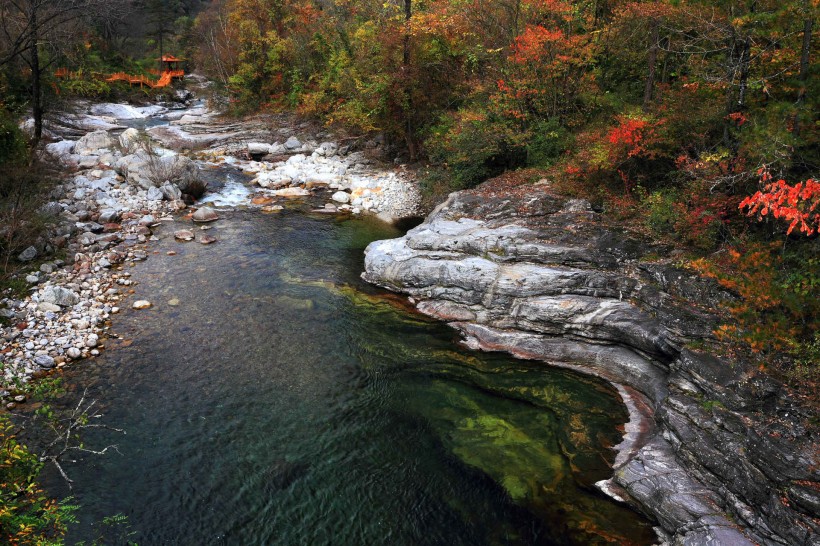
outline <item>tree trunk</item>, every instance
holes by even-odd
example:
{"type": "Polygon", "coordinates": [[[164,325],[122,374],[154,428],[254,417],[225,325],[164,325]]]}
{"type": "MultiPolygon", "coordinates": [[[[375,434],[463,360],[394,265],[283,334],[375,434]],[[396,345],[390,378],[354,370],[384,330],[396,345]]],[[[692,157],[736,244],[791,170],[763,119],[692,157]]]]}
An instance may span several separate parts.
{"type": "Polygon", "coordinates": [[[740,140],[738,136],[739,123],[729,115],[742,112],[746,109],[746,95],[750,70],[750,64],[751,36],[747,34],[741,41],[733,28],[732,33],[733,40],[729,71],[730,78],[728,82],[727,101],[727,118],[724,125],[724,140],[730,151],[729,166],[729,173],[734,173],[740,147],[740,140]],[[734,82],[737,76],[737,95],[734,91],[734,82]]]}
{"type": "Polygon", "coordinates": [[[652,23],[652,30],[651,41],[648,54],[648,73],[644,91],[643,104],[643,111],[647,110],[653,98],[653,94],[656,70],[656,64],[659,47],[660,18],[653,18],[652,23]]]}
{"type": "Polygon", "coordinates": [[[800,80],[800,88],[797,101],[797,111],[794,117],[794,135],[799,136],[800,130],[799,115],[806,100],[807,86],[809,67],[810,54],[813,19],[809,18],[804,21],[803,32],[803,38],[801,52],[799,80],[800,80]]]}
{"type": "Polygon", "coordinates": [[[734,112],[735,104],[735,94],[734,85],[737,66],[736,62],[738,41],[734,27],[731,27],[727,45],[726,64],[726,74],[725,78],[726,82],[725,114],[723,139],[724,144],[727,148],[731,148],[731,135],[730,133],[731,123],[728,116],[734,112]]]}
{"type": "Polygon", "coordinates": [[[159,70],[161,74],[163,70],[163,39],[164,29],[161,22],[159,30],[159,70]]]}
{"type": "Polygon", "coordinates": [[[811,43],[813,21],[811,18],[804,21],[802,48],[801,49],[800,71],[799,78],[801,82],[801,87],[798,99],[799,103],[805,101],[806,89],[806,83],[808,78],[811,43]]]}
{"type": "Polygon", "coordinates": [[[745,101],[751,62],[750,60],[751,38],[748,34],[743,43],[740,61],[740,75],[738,95],[736,111],[743,111],[746,106],[745,101]]]}
{"type": "Polygon", "coordinates": [[[34,132],[32,142],[34,147],[38,144],[42,136],[43,115],[42,100],[41,77],[41,70],[39,56],[39,46],[38,21],[36,7],[32,11],[30,20],[32,25],[31,38],[31,60],[30,67],[32,71],[32,86],[31,90],[32,108],[32,113],[34,124],[34,132]]]}

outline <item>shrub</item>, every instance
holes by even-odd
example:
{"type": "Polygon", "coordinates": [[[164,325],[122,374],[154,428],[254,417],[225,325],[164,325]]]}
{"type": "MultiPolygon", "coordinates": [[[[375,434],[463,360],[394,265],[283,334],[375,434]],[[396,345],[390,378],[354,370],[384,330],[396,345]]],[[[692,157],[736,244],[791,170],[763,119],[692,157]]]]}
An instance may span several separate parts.
{"type": "Polygon", "coordinates": [[[26,158],[27,147],[25,137],[12,119],[0,111],[0,167],[9,164],[18,164],[23,162],[26,158]]]}
{"type": "Polygon", "coordinates": [[[0,539],[6,544],[15,544],[60,545],[68,523],[74,521],[72,513],[77,507],[64,503],[59,503],[48,497],[38,485],[36,481],[43,465],[36,456],[17,440],[12,423],[6,415],[0,414],[0,539]]]}
{"type": "Polygon", "coordinates": [[[69,95],[86,98],[109,98],[112,94],[112,88],[106,81],[93,78],[84,78],[81,72],[80,74],[68,78],[60,84],[60,88],[69,95]]]}
{"type": "Polygon", "coordinates": [[[526,147],[520,140],[520,136],[502,121],[493,119],[482,113],[470,111],[461,111],[456,114],[445,116],[440,124],[431,130],[431,136],[424,142],[430,159],[449,172],[456,189],[473,187],[487,179],[501,174],[504,170],[524,164],[526,157],[526,147]]]}
{"type": "MultiPolygon", "coordinates": [[[[812,252],[810,244],[784,254],[779,243],[765,245],[759,244],[749,244],[746,248],[730,249],[721,260],[697,259],[691,265],[703,275],[716,279],[719,284],[738,295],[739,299],[728,308],[733,321],[721,325],[715,333],[719,338],[747,346],[753,354],[761,356],[779,354],[783,355],[804,344],[817,335],[817,319],[820,315],[820,300],[813,296],[820,285],[819,258],[806,254],[812,252]]],[[[761,367],[765,367],[768,361],[760,358],[761,367]]]]}
{"type": "Polygon", "coordinates": [[[35,245],[47,228],[50,219],[38,211],[44,200],[42,196],[50,178],[41,164],[37,163],[30,165],[23,163],[0,164],[0,279],[9,274],[11,267],[11,258],[28,246],[35,245]]]}
{"type": "MultiPolygon", "coordinates": [[[[794,361],[789,371],[787,372],[790,379],[795,382],[808,383],[813,387],[820,381],[820,332],[815,332],[814,337],[810,340],[802,343],[798,342],[794,343],[791,353],[794,357],[794,361]]],[[[815,397],[820,396],[815,389],[815,397]]]]}
{"type": "Polygon", "coordinates": [[[673,189],[655,191],[644,198],[643,205],[647,208],[646,221],[647,227],[654,233],[661,236],[673,234],[678,223],[680,211],[678,205],[680,199],[677,191],[673,189]]]}
{"type": "Polygon", "coordinates": [[[527,165],[535,167],[548,167],[554,164],[559,158],[571,145],[572,138],[570,132],[555,118],[537,122],[529,131],[530,135],[526,143],[527,165]]]}

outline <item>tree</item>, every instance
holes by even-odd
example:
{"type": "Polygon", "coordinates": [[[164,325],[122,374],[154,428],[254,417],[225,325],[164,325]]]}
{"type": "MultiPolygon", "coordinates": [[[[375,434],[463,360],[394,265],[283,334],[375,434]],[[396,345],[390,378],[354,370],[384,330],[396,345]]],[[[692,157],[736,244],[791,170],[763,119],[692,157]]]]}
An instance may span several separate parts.
{"type": "Polygon", "coordinates": [[[59,544],[67,529],[67,523],[72,522],[71,512],[77,507],[59,503],[48,497],[37,483],[37,478],[43,466],[43,462],[33,453],[18,441],[15,428],[6,415],[0,415],[0,539],[9,544],[59,544]]]}
{"type": "Polygon", "coordinates": [[[146,0],[144,9],[146,13],[148,22],[157,37],[159,49],[159,70],[161,71],[163,67],[161,60],[164,54],[164,38],[174,30],[174,23],[181,10],[181,5],[178,0],[146,0]]]}
{"type": "Polygon", "coordinates": [[[122,14],[125,0],[9,0],[0,3],[0,67],[8,67],[18,61],[27,66],[30,73],[30,101],[34,123],[33,142],[38,143],[42,136],[43,108],[43,75],[58,59],[67,42],[76,37],[82,29],[82,21],[91,24],[102,18],[115,18],[122,14]]]}
{"type": "Polygon", "coordinates": [[[198,68],[215,80],[226,86],[231,75],[235,72],[238,61],[238,51],[236,41],[229,22],[229,12],[225,0],[214,2],[204,11],[197,16],[194,25],[194,32],[195,40],[190,54],[198,68]]]}

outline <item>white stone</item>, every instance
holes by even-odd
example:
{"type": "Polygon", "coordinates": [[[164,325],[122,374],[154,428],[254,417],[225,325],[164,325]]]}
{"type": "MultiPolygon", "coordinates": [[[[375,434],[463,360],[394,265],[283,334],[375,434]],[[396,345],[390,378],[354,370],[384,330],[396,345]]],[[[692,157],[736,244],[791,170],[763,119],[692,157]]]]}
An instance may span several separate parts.
{"type": "MultiPolygon", "coordinates": [[[[94,154],[103,149],[109,149],[114,146],[114,141],[108,133],[107,131],[101,130],[88,133],[79,139],[75,146],[75,152],[82,155],[87,155],[94,154]]],[[[94,165],[96,162],[95,158],[94,165]]]]}
{"type": "Polygon", "coordinates": [[[291,187],[277,190],[276,189],[273,193],[278,196],[285,197],[297,197],[306,196],[310,194],[308,190],[298,187],[291,187]]]}
{"type": "Polygon", "coordinates": [[[341,191],[337,191],[332,195],[332,199],[337,202],[345,204],[350,202],[350,196],[347,192],[341,191]]]}
{"type": "Polygon", "coordinates": [[[40,301],[62,306],[72,306],[79,302],[80,298],[76,293],[68,289],[59,286],[49,285],[40,293],[40,301]]]}
{"type": "Polygon", "coordinates": [[[145,115],[136,108],[127,104],[103,103],[92,105],[90,111],[93,115],[109,116],[118,119],[140,119],[146,117],[145,115]]]}
{"type": "Polygon", "coordinates": [[[125,153],[133,153],[138,148],[139,140],[139,131],[133,128],[128,128],[122,133],[120,135],[118,139],[120,146],[125,153]]]}

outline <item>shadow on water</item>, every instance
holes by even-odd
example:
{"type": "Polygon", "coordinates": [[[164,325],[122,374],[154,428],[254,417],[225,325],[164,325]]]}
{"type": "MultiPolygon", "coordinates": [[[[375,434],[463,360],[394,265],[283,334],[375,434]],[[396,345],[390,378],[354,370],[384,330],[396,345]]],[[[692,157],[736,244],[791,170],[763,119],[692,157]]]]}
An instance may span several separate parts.
{"type": "MultiPolygon", "coordinates": [[[[127,430],[127,436],[112,438],[101,432],[86,439],[90,445],[118,442],[121,455],[89,457],[69,466],[81,511],[67,543],[92,538],[95,522],[115,513],[126,514],[139,544],[425,545],[648,544],[654,539],[648,522],[594,490],[592,483],[608,476],[626,413],[612,387],[597,379],[496,354],[475,353],[457,347],[452,330],[391,302],[396,299],[360,281],[363,248],[373,239],[397,236],[398,230],[374,221],[320,217],[287,210],[270,216],[247,212],[228,214],[208,232],[220,240],[212,246],[176,242],[164,232],[153,257],[135,268],[135,298],[152,300],[152,310],[122,312],[113,325],[115,349],[66,373],[69,385],[91,385],[89,393],[104,405],[107,423],[127,430]]],[[[64,485],[54,476],[48,485],[54,493],[66,493],[64,485]]]]}

